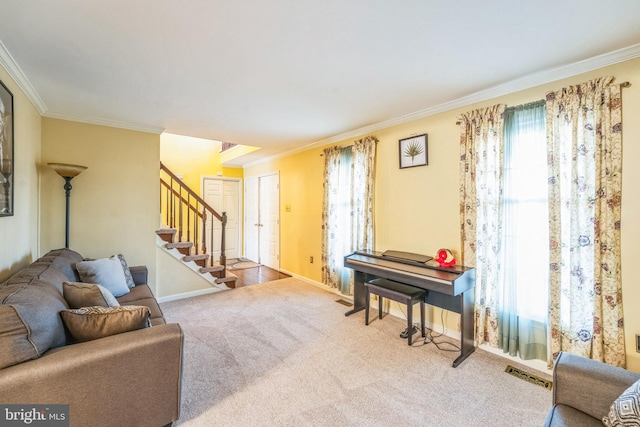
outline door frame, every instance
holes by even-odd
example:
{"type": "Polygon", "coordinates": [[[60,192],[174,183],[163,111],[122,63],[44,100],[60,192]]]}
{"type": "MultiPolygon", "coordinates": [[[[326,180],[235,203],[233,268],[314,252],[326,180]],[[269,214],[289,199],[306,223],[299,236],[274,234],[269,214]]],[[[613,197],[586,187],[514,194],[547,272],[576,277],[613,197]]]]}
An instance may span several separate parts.
{"type": "MultiPolygon", "coordinates": [[[[278,207],[277,212],[278,210],[278,245],[277,252],[278,265],[277,269],[279,272],[281,265],[281,212],[280,208],[281,204],[280,195],[280,171],[275,171],[273,172],[268,172],[260,174],[248,176],[244,177],[244,179],[251,178],[258,178],[258,198],[260,195],[260,179],[265,177],[270,176],[276,175],[278,179],[278,207]]],[[[246,243],[243,238],[243,255],[246,254],[246,243]]],[[[246,194],[243,190],[243,200],[246,194]]],[[[243,237],[245,235],[243,227],[243,237]]],[[[258,209],[260,205],[258,201],[258,209]]],[[[244,221],[244,214],[243,219],[244,221]]]]}
{"type": "Polygon", "coordinates": [[[238,253],[238,257],[242,257],[244,254],[244,243],[243,239],[244,229],[244,213],[243,209],[244,197],[244,191],[243,178],[230,177],[226,177],[215,175],[201,175],[200,184],[200,196],[204,201],[205,180],[209,179],[221,181],[234,181],[238,183],[238,217],[238,240],[239,244],[238,253]]]}

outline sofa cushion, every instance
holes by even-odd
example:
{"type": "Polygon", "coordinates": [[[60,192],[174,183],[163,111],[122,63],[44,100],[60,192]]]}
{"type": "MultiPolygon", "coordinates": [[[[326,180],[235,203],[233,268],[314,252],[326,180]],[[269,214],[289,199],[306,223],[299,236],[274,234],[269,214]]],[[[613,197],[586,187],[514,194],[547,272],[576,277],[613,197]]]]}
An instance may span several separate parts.
{"type": "Polygon", "coordinates": [[[0,369],[33,359],[38,357],[38,352],[29,339],[29,331],[14,307],[10,305],[0,305],[0,325],[3,325],[0,329],[0,369]]]}
{"type": "Polygon", "coordinates": [[[604,416],[602,420],[603,424],[609,427],[617,426],[640,425],[640,380],[638,380],[623,392],[611,405],[608,415],[604,416]]]}
{"type": "Polygon", "coordinates": [[[80,282],[64,282],[63,287],[63,295],[70,308],[74,309],[77,308],[92,306],[111,307],[120,305],[111,292],[102,286],[97,284],[92,284],[80,282]]]}
{"type": "Polygon", "coordinates": [[[38,357],[51,348],[64,345],[66,341],[64,327],[58,313],[68,307],[60,292],[53,286],[34,277],[29,281],[24,277],[15,278],[15,275],[0,287],[0,305],[7,306],[2,308],[5,322],[0,322],[0,333],[3,337],[3,360],[16,363],[38,357]],[[29,341],[34,351],[26,351],[25,341],[29,341]]]}
{"type": "Polygon", "coordinates": [[[116,307],[85,307],[77,309],[70,309],[61,311],[60,315],[71,336],[78,342],[85,342],[117,334],[145,328],[150,326],[149,317],[149,311],[148,307],[140,306],[120,306],[116,307]]]}
{"type": "Polygon", "coordinates": [[[548,414],[544,424],[545,427],[564,427],[579,426],[583,427],[596,426],[602,427],[601,421],[572,407],[563,404],[559,404],[554,406],[548,414]]]}
{"type": "Polygon", "coordinates": [[[99,284],[105,287],[116,297],[123,295],[129,292],[125,276],[119,258],[115,257],[79,262],[75,264],[82,282],[99,284]]]}
{"type": "Polygon", "coordinates": [[[132,288],[128,294],[118,297],[117,299],[120,305],[139,305],[146,306],[150,309],[152,325],[165,323],[162,310],[161,309],[151,290],[148,285],[138,285],[132,288]]]}
{"type": "Polygon", "coordinates": [[[35,262],[46,262],[50,263],[64,273],[69,281],[79,281],[80,279],[75,268],[75,264],[83,260],[83,257],[79,253],[67,248],[63,248],[50,251],[35,262]]]}
{"type": "Polygon", "coordinates": [[[65,274],[49,262],[36,261],[20,271],[10,278],[6,283],[13,284],[19,283],[26,284],[36,278],[55,287],[61,295],[62,293],[62,286],[64,281],[68,280],[65,274]]]}

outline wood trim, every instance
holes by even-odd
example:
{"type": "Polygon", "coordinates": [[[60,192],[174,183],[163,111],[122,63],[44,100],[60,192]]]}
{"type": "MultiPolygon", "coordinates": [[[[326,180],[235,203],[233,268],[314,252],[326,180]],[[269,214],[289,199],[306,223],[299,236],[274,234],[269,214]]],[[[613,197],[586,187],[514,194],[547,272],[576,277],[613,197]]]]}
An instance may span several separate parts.
{"type": "MultiPolygon", "coordinates": [[[[192,190],[178,177],[165,166],[160,161],[160,166],[161,170],[168,174],[172,179],[178,182],[180,186],[184,188],[187,193],[189,194],[204,207],[212,213],[219,221],[223,221],[223,217],[217,212],[209,205],[198,195],[192,190]]],[[[160,180],[164,183],[162,179],[160,180]]]]}

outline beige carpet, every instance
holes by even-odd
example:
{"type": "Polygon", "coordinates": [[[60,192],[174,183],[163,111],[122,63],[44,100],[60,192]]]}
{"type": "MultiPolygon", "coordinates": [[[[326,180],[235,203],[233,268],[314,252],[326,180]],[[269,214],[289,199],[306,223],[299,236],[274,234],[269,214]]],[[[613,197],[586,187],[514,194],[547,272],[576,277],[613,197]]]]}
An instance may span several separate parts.
{"type": "Polygon", "coordinates": [[[336,303],[337,296],[292,277],[259,285],[165,303],[161,305],[168,321],[181,323],[185,334],[185,352],[181,418],[178,424],[188,426],[541,426],[551,403],[551,392],[505,373],[504,368],[511,362],[479,349],[457,368],[450,367],[457,354],[440,351],[433,344],[425,345],[420,341],[410,348],[398,335],[405,325],[402,320],[389,315],[365,326],[363,312],[345,318],[346,306],[336,303]]]}

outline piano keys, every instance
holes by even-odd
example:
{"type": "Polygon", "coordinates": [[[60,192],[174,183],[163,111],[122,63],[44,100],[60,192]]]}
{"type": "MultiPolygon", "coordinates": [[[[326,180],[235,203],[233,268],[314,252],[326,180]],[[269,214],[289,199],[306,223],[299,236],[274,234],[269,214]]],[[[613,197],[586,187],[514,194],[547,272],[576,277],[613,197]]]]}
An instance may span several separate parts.
{"type": "Polygon", "coordinates": [[[426,290],[425,303],[455,312],[460,314],[461,341],[460,348],[460,356],[454,360],[453,367],[457,367],[461,363],[475,350],[474,341],[474,303],[475,269],[462,266],[441,267],[434,261],[421,262],[399,259],[392,257],[385,257],[381,252],[371,251],[357,251],[344,257],[344,266],[354,270],[354,308],[346,312],[345,317],[365,309],[365,296],[364,283],[375,278],[384,278],[426,290]]]}

